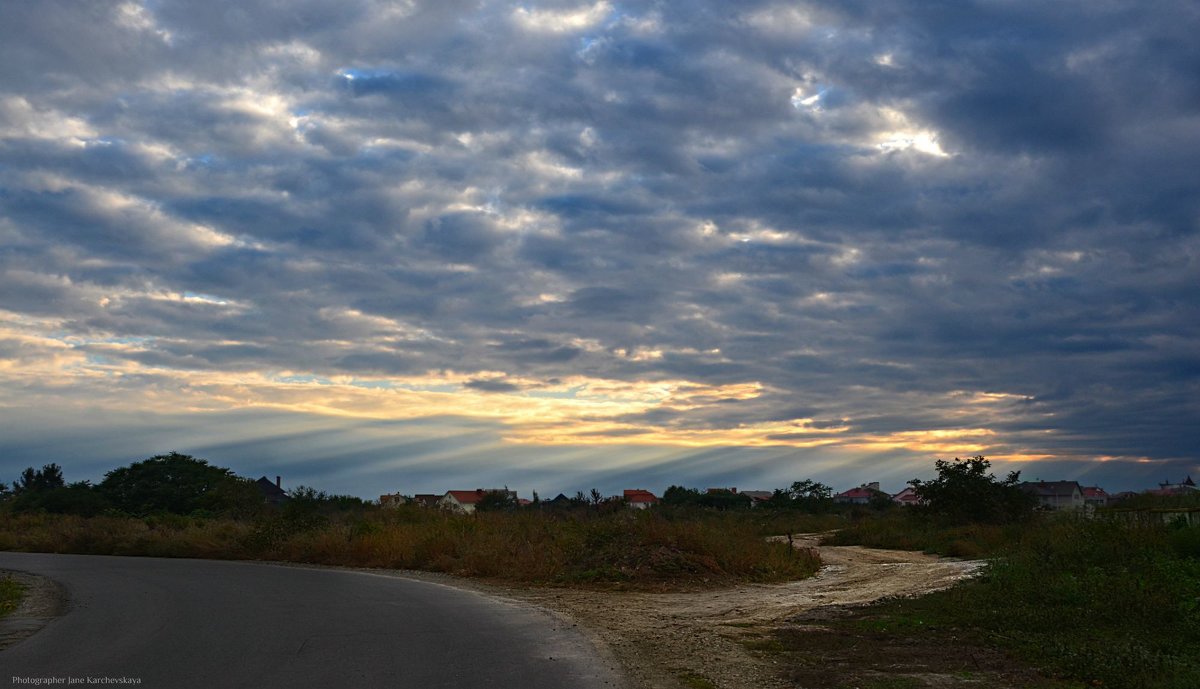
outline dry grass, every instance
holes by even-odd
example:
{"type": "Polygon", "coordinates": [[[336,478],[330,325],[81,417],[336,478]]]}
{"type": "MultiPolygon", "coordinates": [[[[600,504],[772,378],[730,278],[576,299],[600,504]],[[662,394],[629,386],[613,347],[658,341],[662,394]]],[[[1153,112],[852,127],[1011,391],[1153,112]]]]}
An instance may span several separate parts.
{"type": "Polygon", "coordinates": [[[11,577],[0,578],[0,618],[10,614],[15,611],[21,602],[25,587],[15,579],[11,577]]]}
{"type": "Polygon", "coordinates": [[[251,521],[171,516],[140,518],[110,516],[89,518],[40,514],[9,515],[0,520],[0,550],[230,559],[264,559],[334,565],[423,570],[520,582],[556,585],[597,585],[639,588],[718,585],[743,581],[778,581],[808,577],[821,565],[815,555],[791,550],[784,544],[766,542],[760,535],[761,525],[747,517],[717,514],[667,515],[623,510],[606,513],[557,514],[529,511],[466,516],[415,508],[327,514],[289,510],[251,521]]]}

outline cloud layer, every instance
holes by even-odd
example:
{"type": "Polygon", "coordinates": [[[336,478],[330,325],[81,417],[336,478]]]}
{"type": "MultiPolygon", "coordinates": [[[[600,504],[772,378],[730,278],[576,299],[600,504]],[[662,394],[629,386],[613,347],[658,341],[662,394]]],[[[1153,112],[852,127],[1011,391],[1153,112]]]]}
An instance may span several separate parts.
{"type": "MultiPolygon", "coordinates": [[[[1012,461],[1155,463],[1170,471],[1200,471],[1200,188],[1200,47],[1189,34],[1200,19],[1195,3],[779,3],[239,2],[46,2],[0,6],[0,400],[6,407],[40,410],[46,438],[101,409],[129,412],[290,413],[365,422],[488,424],[500,444],[616,468],[615,448],[693,449],[695,469],[754,447],[787,464],[873,456],[876,463],[978,453],[1012,461]]],[[[388,455],[383,450],[330,463],[329,474],[388,455]]]]}

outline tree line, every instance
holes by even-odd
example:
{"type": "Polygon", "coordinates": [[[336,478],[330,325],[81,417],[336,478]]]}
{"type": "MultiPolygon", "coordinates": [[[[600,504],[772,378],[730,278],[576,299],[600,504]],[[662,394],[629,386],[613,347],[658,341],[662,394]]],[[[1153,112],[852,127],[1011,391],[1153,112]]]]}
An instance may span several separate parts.
{"type": "MultiPolygon", "coordinates": [[[[211,465],[206,460],[171,451],[109,471],[99,483],[93,485],[90,481],[66,482],[61,467],[55,463],[46,464],[41,469],[27,468],[10,486],[0,482],[0,499],[6,508],[15,512],[40,511],[89,517],[107,513],[143,516],[160,513],[223,516],[252,516],[264,510],[264,497],[253,480],[236,475],[231,469],[211,465]]],[[[362,500],[349,496],[333,496],[302,485],[289,494],[297,504],[364,504],[362,500]]]]}
{"type": "MultiPolygon", "coordinates": [[[[49,463],[40,469],[28,468],[9,486],[0,482],[0,498],[5,508],[16,512],[40,511],[88,516],[109,513],[143,516],[160,513],[235,516],[252,516],[263,512],[265,499],[253,480],[189,455],[171,452],[108,471],[97,485],[87,481],[66,483],[61,466],[49,463]]],[[[1019,471],[1000,478],[989,472],[990,464],[982,455],[966,459],[936,460],[934,480],[910,480],[921,505],[905,509],[949,523],[1008,523],[1025,519],[1035,511],[1037,499],[1019,488],[1019,471]]],[[[888,494],[877,490],[865,506],[848,507],[836,504],[832,487],[807,478],[777,490],[755,509],[796,510],[817,515],[846,510],[880,512],[896,508],[888,494]]],[[[751,508],[750,497],[730,490],[701,490],[674,485],[665,490],[660,502],[667,508],[682,509],[742,510],[751,508]]],[[[365,507],[368,503],[354,496],[331,495],[302,485],[289,492],[291,512],[365,507]]],[[[606,498],[594,488],[588,495],[581,491],[565,502],[541,501],[535,491],[531,508],[564,507],[568,509],[615,509],[624,505],[621,498],[606,498]]],[[[488,493],[477,507],[479,511],[511,511],[521,508],[513,492],[488,493]]]]}

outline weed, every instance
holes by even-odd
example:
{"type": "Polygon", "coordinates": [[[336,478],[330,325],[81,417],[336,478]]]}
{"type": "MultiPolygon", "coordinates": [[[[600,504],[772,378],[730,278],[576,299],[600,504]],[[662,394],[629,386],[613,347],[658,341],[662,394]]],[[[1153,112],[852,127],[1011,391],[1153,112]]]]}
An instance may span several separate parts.
{"type": "Polygon", "coordinates": [[[708,678],[700,674],[692,672],[680,672],[677,676],[683,686],[689,689],[717,689],[716,685],[708,678]]]}
{"type": "Polygon", "coordinates": [[[619,586],[623,588],[648,588],[713,586],[741,581],[767,582],[800,579],[815,573],[821,564],[814,554],[760,538],[762,525],[756,516],[696,513],[687,516],[626,511],[562,515],[529,511],[462,515],[414,507],[395,510],[369,509],[329,514],[310,509],[289,509],[244,520],[158,514],[143,518],[112,516],[85,518],[68,515],[25,513],[0,521],[0,549],[52,552],[236,559],[268,559],[336,565],[426,570],[541,584],[619,586]]]}
{"type": "Polygon", "coordinates": [[[883,677],[867,679],[855,685],[855,689],[922,689],[925,685],[920,681],[911,677],[897,676],[899,677],[883,677]]]}
{"type": "Polygon", "coordinates": [[[3,617],[15,611],[19,605],[25,590],[25,586],[12,577],[5,577],[0,580],[0,617],[3,617]]]}
{"type": "Polygon", "coordinates": [[[783,653],[786,649],[778,638],[770,637],[758,637],[739,640],[741,645],[749,651],[759,655],[772,655],[783,653]]]}
{"type": "Polygon", "coordinates": [[[1032,522],[1014,531],[992,527],[964,527],[940,530],[919,520],[881,520],[879,533],[871,535],[869,525],[858,525],[841,540],[900,540],[937,550],[964,538],[995,557],[977,580],[918,599],[888,602],[872,608],[872,613],[852,624],[859,634],[882,634],[894,638],[922,638],[959,630],[984,643],[999,646],[1059,677],[1082,683],[1134,689],[1181,689],[1200,685],[1200,529],[1058,517],[1032,522]]]}

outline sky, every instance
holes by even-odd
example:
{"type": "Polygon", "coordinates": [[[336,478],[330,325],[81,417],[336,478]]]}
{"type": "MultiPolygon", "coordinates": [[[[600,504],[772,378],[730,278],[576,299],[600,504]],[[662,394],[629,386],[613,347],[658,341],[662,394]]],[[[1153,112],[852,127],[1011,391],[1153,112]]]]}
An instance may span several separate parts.
{"type": "Polygon", "coordinates": [[[99,480],[107,470],[174,449],[237,471],[364,497],[508,485],[522,495],[676,485],[772,489],[809,477],[843,489],[871,480],[897,492],[909,478],[932,476],[934,459],[986,455],[996,469],[1125,491],[1200,472],[1200,24],[1195,1],[704,2],[132,1],[0,2],[0,480],[10,481],[26,466],[59,462],[69,480],[99,480]]]}

